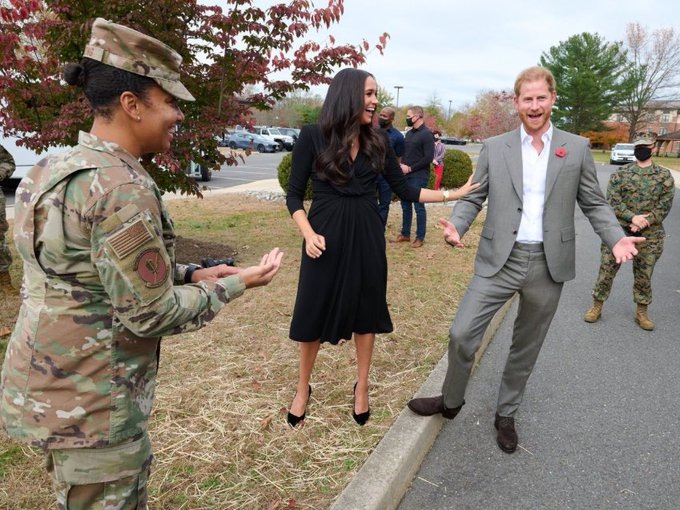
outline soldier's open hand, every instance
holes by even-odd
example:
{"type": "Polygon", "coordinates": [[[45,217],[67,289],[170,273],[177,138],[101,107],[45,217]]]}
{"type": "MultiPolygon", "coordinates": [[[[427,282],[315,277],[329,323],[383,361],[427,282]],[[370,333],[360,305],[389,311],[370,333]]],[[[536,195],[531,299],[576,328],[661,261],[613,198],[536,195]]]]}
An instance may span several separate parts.
{"type": "Polygon", "coordinates": [[[238,273],[247,288],[256,287],[266,285],[272,280],[280,268],[283,254],[278,247],[273,249],[262,257],[259,265],[248,267],[243,269],[238,273]]]}

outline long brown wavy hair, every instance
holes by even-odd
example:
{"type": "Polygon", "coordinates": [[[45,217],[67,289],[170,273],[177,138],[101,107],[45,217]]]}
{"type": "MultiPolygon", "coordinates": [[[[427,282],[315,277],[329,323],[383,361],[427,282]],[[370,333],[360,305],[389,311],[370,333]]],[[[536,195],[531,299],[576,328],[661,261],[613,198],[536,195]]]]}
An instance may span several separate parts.
{"type": "Polygon", "coordinates": [[[351,141],[358,136],[361,153],[367,156],[376,173],[381,173],[385,167],[386,148],[384,136],[370,124],[361,124],[360,120],[365,110],[365,83],[367,78],[374,76],[363,70],[348,68],[337,73],[331,82],[320,113],[319,121],[320,129],[328,144],[320,153],[316,161],[315,170],[319,178],[339,185],[346,184],[350,179],[349,166],[351,162],[350,151],[351,141]]]}

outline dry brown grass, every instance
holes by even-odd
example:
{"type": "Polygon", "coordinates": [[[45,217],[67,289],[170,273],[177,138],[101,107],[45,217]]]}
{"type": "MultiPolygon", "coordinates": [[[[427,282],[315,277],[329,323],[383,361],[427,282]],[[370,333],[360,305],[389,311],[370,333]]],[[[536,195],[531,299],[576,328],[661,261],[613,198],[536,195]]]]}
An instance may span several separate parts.
{"type": "MultiPolygon", "coordinates": [[[[224,195],[203,200],[181,200],[168,203],[180,235],[223,242],[238,249],[238,265],[253,264],[266,249],[277,245],[285,251],[284,267],[269,287],[249,291],[228,306],[207,328],[198,332],[164,339],[156,398],[150,429],[155,455],[150,488],[150,509],[327,508],[367,458],[404,406],[445,351],[449,323],[468,280],[478,236],[478,227],[465,236],[470,247],[455,251],[445,246],[435,225],[437,217],[448,214],[449,206],[428,207],[428,235],[426,245],[417,251],[404,244],[388,244],[389,278],[388,295],[395,331],[377,338],[371,374],[371,418],[366,427],[358,427],[351,418],[352,388],[355,377],[355,355],[352,342],[336,347],[322,346],[312,378],[313,392],[304,428],[289,429],[284,418],[294,392],[297,370],[297,347],[287,336],[297,281],[300,256],[300,237],[282,202],[261,201],[249,196],[224,195]]],[[[41,465],[41,453],[17,446],[4,436],[0,437],[0,508],[47,508],[53,505],[50,487],[41,465]]],[[[400,206],[393,203],[386,236],[396,236],[401,220],[400,206]]]]}

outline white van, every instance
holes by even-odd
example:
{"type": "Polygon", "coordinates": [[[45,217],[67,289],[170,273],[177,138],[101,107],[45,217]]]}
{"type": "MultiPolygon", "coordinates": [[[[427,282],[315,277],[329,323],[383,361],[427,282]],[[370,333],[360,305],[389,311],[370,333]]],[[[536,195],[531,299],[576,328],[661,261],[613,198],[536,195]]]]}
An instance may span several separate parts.
{"type": "Polygon", "coordinates": [[[17,138],[9,136],[2,136],[0,139],[0,144],[11,154],[14,159],[16,167],[15,171],[9,179],[21,180],[33,166],[48,155],[58,153],[64,150],[64,147],[51,147],[46,151],[39,154],[31,149],[17,144],[17,138]]]}
{"type": "MultiPolygon", "coordinates": [[[[13,157],[15,162],[16,168],[10,179],[17,180],[21,180],[34,165],[49,155],[56,154],[67,149],[66,147],[51,147],[39,154],[33,150],[17,144],[17,138],[9,136],[4,136],[0,138],[0,143],[13,157]]],[[[186,172],[189,176],[193,177],[202,181],[210,181],[212,178],[212,171],[207,168],[192,161],[187,167],[186,172]]]]}

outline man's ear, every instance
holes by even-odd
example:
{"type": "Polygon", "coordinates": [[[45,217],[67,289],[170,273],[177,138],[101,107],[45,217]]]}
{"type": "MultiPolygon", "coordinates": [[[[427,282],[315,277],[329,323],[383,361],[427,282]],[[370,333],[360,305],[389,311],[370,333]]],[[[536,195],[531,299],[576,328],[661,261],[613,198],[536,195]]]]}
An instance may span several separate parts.
{"type": "Polygon", "coordinates": [[[139,108],[140,104],[140,99],[133,93],[129,91],[125,91],[120,95],[119,100],[122,109],[131,119],[135,120],[139,120],[140,116],[140,112],[139,108]]]}

